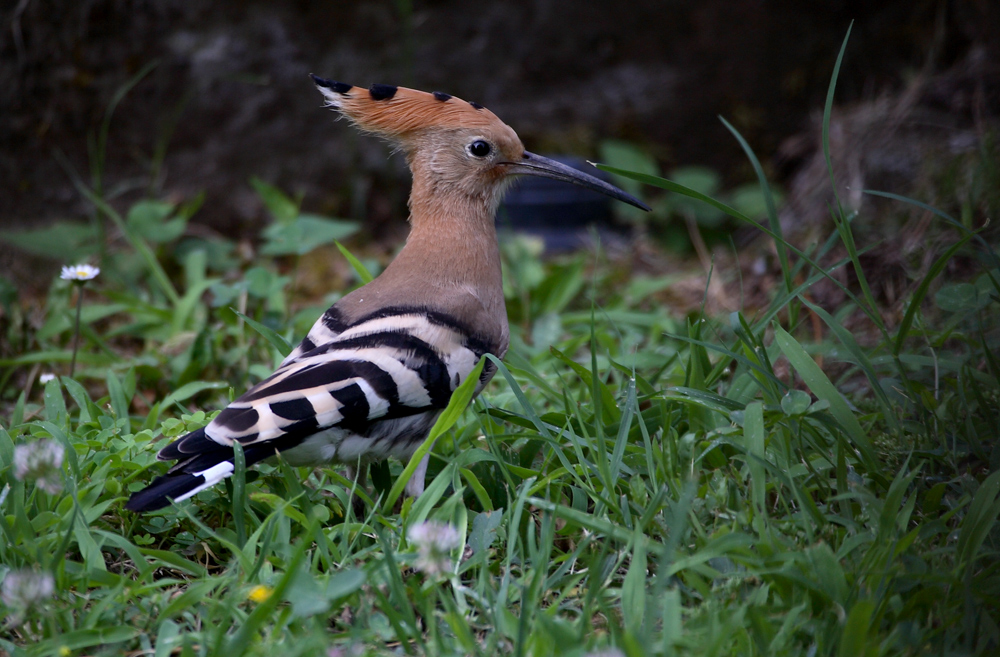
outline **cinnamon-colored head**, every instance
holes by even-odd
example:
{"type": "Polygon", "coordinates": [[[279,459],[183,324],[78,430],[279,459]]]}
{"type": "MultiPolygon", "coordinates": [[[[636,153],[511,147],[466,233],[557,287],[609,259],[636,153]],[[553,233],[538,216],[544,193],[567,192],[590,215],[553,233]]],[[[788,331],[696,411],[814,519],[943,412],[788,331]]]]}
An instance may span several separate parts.
{"type": "Polygon", "coordinates": [[[399,145],[406,153],[415,180],[410,201],[413,219],[417,221],[417,207],[436,214],[457,212],[480,216],[491,221],[506,179],[515,175],[538,175],[578,184],[647,210],[646,205],[619,189],[595,177],[526,151],[516,133],[485,107],[439,92],[430,93],[395,86],[376,84],[366,89],[313,76],[314,81],[329,104],[361,129],[383,137],[399,145]]]}
{"type": "Polygon", "coordinates": [[[508,173],[506,165],[520,162],[524,155],[524,148],[517,134],[494,114],[480,105],[440,92],[431,93],[400,87],[376,84],[367,89],[315,77],[314,81],[329,105],[362,130],[383,137],[400,146],[406,153],[415,177],[414,193],[446,194],[456,192],[472,197],[495,197],[508,173]]]}

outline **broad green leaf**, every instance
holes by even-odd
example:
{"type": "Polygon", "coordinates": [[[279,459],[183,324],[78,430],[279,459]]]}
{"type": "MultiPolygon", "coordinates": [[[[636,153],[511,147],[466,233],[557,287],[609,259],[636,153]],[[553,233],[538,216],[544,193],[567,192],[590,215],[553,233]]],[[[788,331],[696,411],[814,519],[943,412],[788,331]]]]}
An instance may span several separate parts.
{"type": "Polygon", "coordinates": [[[801,390],[791,389],[781,398],[781,408],[788,416],[797,416],[805,414],[809,409],[812,403],[811,395],[801,390]]]}
{"type": "Polygon", "coordinates": [[[325,594],[328,600],[333,601],[349,596],[361,588],[367,581],[368,577],[365,571],[357,568],[349,568],[340,570],[331,576],[327,582],[325,594]]]}
{"type": "Polygon", "coordinates": [[[821,542],[809,547],[804,551],[806,559],[806,566],[809,577],[819,585],[820,590],[834,602],[840,605],[847,605],[850,590],[844,568],[831,548],[826,542],[821,542]]]}
{"type": "Polygon", "coordinates": [[[100,548],[90,532],[88,527],[82,517],[77,519],[73,529],[73,535],[76,541],[85,565],[89,571],[106,571],[106,565],[100,548]]]}
{"type": "Polygon", "coordinates": [[[278,223],[286,223],[292,221],[299,213],[299,204],[286,195],[278,188],[265,182],[259,178],[253,177],[250,182],[262,200],[269,211],[278,223]]]}
{"type": "Polygon", "coordinates": [[[116,375],[112,371],[108,371],[106,378],[106,382],[111,402],[111,406],[115,414],[119,418],[128,418],[130,405],[121,382],[116,375]]]}
{"type": "Polygon", "coordinates": [[[327,612],[330,606],[328,600],[318,582],[315,575],[306,564],[302,564],[295,573],[285,593],[285,599],[292,604],[292,618],[306,618],[327,612]]]}
{"type": "Polygon", "coordinates": [[[180,625],[169,619],[165,619],[160,624],[157,634],[156,643],[156,651],[154,657],[170,657],[176,644],[177,644],[180,634],[180,625]]]}
{"type": "MultiPolygon", "coordinates": [[[[635,144],[619,140],[609,139],[601,142],[599,148],[600,156],[602,161],[613,167],[655,176],[659,174],[659,169],[654,158],[635,144]]],[[[640,192],[640,185],[634,180],[627,178],[616,178],[616,183],[631,194],[637,196],[640,192]]]]}
{"type": "Polygon", "coordinates": [[[98,232],[94,224],[81,222],[57,222],[43,229],[19,231],[0,231],[0,240],[30,253],[57,260],[66,264],[74,263],[96,253],[98,249],[98,232]]]}
{"type": "Polygon", "coordinates": [[[171,204],[161,201],[146,200],[138,202],[130,208],[126,218],[126,223],[133,234],[155,244],[171,242],[183,235],[187,222],[186,218],[181,216],[169,219],[175,207],[171,204]]]}
{"type": "MultiPolygon", "coordinates": [[[[696,166],[685,166],[673,170],[670,174],[672,180],[679,184],[708,196],[716,196],[722,183],[719,174],[708,167],[696,166]]],[[[698,224],[708,227],[716,227],[720,225],[725,215],[719,209],[706,204],[697,202],[684,196],[667,196],[670,210],[681,217],[694,219],[698,224]]]]}
{"type": "Polygon", "coordinates": [[[267,227],[262,234],[267,241],[260,249],[261,253],[267,255],[303,255],[320,246],[334,243],[357,232],[358,224],[354,222],[304,214],[287,223],[274,223],[267,227]]]}
{"type": "Polygon", "coordinates": [[[959,283],[943,286],[935,295],[935,303],[943,310],[951,312],[975,312],[987,306],[991,301],[988,294],[982,294],[977,286],[970,283],[959,283]]]}
{"type": "Polygon", "coordinates": [[[486,511],[475,515],[472,525],[472,530],[469,536],[468,543],[473,555],[477,554],[489,548],[496,539],[496,534],[497,530],[500,526],[503,515],[503,509],[493,511],[486,511]]]}
{"type": "MultiPolygon", "coordinates": [[[[655,176],[659,174],[659,168],[654,158],[637,145],[623,141],[610,139],[602,141],[599,148],[601,160],[616,168],[655,176]]],[[[638,223],[644,223],[650,220],[650,215],[642,210],[625,204],[615,204],[615,212],[630,221],[638,223]]],[[[615,176],[614,182],[623,189],[634,196],[642,200],[643,196],[641,185],[634,180],[626,177],[615,176]]]]}

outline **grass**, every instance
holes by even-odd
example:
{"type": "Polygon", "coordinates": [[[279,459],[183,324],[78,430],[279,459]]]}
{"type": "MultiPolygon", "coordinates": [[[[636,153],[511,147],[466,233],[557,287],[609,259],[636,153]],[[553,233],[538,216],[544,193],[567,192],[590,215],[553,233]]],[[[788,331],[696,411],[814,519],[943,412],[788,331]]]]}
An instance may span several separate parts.
{"type": "MultiPolygon", "coordinates": [[[[994,248],[966,222],[935,211],[954,231],[953,243],[911,288],[902,321],[884,318],[858,256],[871,246],[854,244],[851,215],[834,206],[835,233],[824,243],[803,249],[783,240],[771,201],[765,232],[777,246],[783,273],[769,306],[723,317],[672,314],[643,281],[623,281],[619,267],[584,254],[542,263],[524,241],[505,244],[505,282],[513,345],[491,386],[469,409],[460,398],[439,424],[424,495],[398,503],[405,463],[374,467],[360,518],[349,501],[354,485],[332,469],[294,469],[280,462],[261,465],[181,505],[141,517],[122,510],[123,501],[161,469],[153,457],[166,440],[209,422],[213,410],[263,375],[326,305],[291,311],[298,259],[319,244],[302,245],[300,225],[323,226],[328,244],[352,227],[298,214],[298,203],[258,181],[257,188],[277,219],[266,235],[273,254],[241,269],[231,243],[182,237],[194,206],[144,201],[122,218],[89,187],[98,215],[125,235],[128,247],[105,261],[84,305],[80,374],[31,387],[36,374],[69,364],[73,303],[67,285],[53,285],[43,326],[13,320],[4,327],[10,344],[24,346],[1,362],[5,414],[0,426],[0,579],[5,579],[0,654],[19,655],[567,655],[989,655],[1000,649],[1000,449],[999,270],[994,248]],[[421,571],[411,529],[430,519],[456,527],[461,542],[439,575],[421,571]],[[34,449],[48,439],[63,445],[65,462],[48,475],[16,473],[14,450],[34,449]],[[822,280],[839,285],[849,301],[826,310],[809,301],[808,290],[822,280]],[[982,263],[974,278],[947,280],[947,262],[960,256],[982,263]],[[864,322],[874,341],[859,341],[846,319],[864,322]],[[822,319],[826,338],[814,342],[809,317],[822,319]],[[851,267],[858,284],[843,285],[833,273],[851,267]],[[831,263],[835,244],[847,255],[831,263]]],[[[738,221],[754,222],[727,205],[654,175],[633,178],[710,204],[738,221]]],[[[770,191],[755,155],[733,129],[758,173],[765,198],[770,191]]],[[[354,258],[357,285],[367,270],[354,258]]]]}

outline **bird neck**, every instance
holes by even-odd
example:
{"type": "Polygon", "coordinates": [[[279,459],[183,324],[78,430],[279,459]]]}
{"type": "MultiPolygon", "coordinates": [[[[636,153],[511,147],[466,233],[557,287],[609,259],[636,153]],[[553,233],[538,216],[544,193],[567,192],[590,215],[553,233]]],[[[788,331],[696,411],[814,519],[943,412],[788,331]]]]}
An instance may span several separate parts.
{"type": "Polygon", "coordinates": [[[492,353],[502,357],[507,348],[509,334],[502,284],[502,274],[494,216],[496,204],[492,198],[478,199],[446,192],[430,195],[419,184],[415,175],[414,192],[410,198],[411,231],[404,248],[374,281],[350,293],[338,303],[338,309],[349,318],[356,318],[385,307],[423,308],[447,314],[486,343],[492,353]]]}
{"type": "Polygon", "coordinates": [[[503,293],[501,264],[494,217],[502,190],[502,184],[471,190],[423,166],[414,166],[412,159],[413,185],[409,203],[411,231],[404,248],[375,280],[345,296],[336,306],[347,319],[355,319],[386,307],[422,308],[448,315],[486,344],[492,353],[502,357],[507,348],[509,333],[503,293]]]}
{"type": "Polygon", "coordinates": [[[390,266],[408,272],[418,272],[439,286],[464,288],[481,298],[491,311],[503,307],[501,262],[494,220],[496,204],[492,198],[476,198],[457,193],[421,194],[416,181],[410,201],[410,215],[411,231],[405,246],[390,266]]]}

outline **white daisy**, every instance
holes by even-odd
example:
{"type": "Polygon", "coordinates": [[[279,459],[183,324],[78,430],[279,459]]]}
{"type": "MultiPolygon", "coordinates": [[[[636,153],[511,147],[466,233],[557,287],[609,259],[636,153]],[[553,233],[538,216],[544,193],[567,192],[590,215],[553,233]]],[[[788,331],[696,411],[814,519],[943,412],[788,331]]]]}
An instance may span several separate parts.
{"type": "Polygon", "coordinates": [[[50,494],[58,494],[62,489],[61,471],[65,449],[61,443],[53,439],[44,439],[15,447],[13,459],[15,479],[34,481],[37,487],[50,494]]]}
{"type": "Polygon", "coordinates": [[[51,574],[36,572],[29,569],[23,569],[8,572],[0,587],[0,600],[8,607],[19,612],[23,612],[53,596],[54,592],[54,580],[51,574]]]}
{"type": "Polygon", "coordinates": [[[70,266],[63,266],[61,271],[60,278],[66,280],[77,282],[83,282],[91,280],[97,276],[100,272],[99,268],[86,264],[79,264],[70,266]]]}
{"type": "Polygon", "coordinates": [[[452,525],[434,521],[428,521],[412,525],[408,532],[408,540],[417,547],[417,558],[415,562],[415,568],[424,572],[429,576],[433,576],[449,572],[452,566],[451,551],[460,546],[461,538],[457,529],[452,525]]]}

